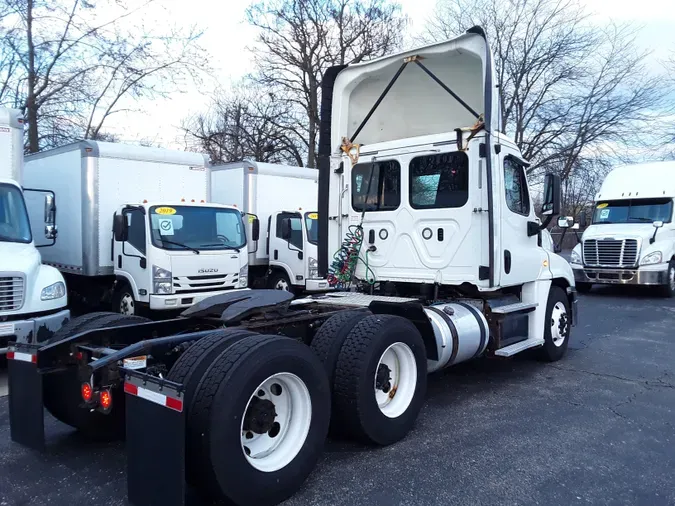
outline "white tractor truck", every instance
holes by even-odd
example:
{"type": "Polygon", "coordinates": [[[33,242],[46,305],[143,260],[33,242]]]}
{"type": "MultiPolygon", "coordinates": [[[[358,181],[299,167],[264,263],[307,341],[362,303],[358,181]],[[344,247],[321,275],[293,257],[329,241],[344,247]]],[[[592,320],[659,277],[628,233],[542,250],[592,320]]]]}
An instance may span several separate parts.
{"type": "Polygon", "coordinates": [[[244,160],[239,162],[211,166],[211,189],[213,202],[234,205],[242,211],[251,227],[248,234],[249,282],[254,287],[256,283],[274,289],[308,293],[328,290],[327,280],[318,277],[317,249],[318,241],[318,214],[316,210],[318,193],[318,171],[314,169],[244,160]],[[260,238],[260,227],[263,227],[264,235],[260,238]]]}
{"type": "Polygon", "coordinates": [[[499,131],[498,89],[485,32],[477,26],[456,39],[359,64],[326,69],[323,77],[319,150],[318,269],[339,290],[293,300],[293,294],[278,290],[251,290],[210,297],[169,321],[139,323],[121,315],[75,319],[45,347],[16,344],[9,366],[11,439],[34,448],[44,448],[42,404],[60,420],[96,437],[127,434],[127,494],[132,505],[183,505],[187,481],[206,495],[241,506],[278,504],[296,492],[317,463],[328,431],[374,445],[389,445],[407,436],[424,405],[428,373],[482,356],[508,357],[529,349],[546,362],[564,357],[577,311],[573,272],[567,261],[539,245],[541,230],[559,210],[560,188],[557,177],[546,176],[542,223],[537,220],[525,174],[527,164],[512,141],[499,131]]]}
{"type": "MultiPolygon", "coordinates": [[[[102,142],[84,141],[26,157],[25,178],[29,185],[43,185],[53,190],[61,205],[58,220],[59,242],[43,253],[43,260],[65,274],[72,297],[90,308],[106,304],[116,312],[132,315],[154,311],[169,311],[185,308],[211,295],[247,287],[247,255],[245,230],[240,212],[233,207],[210,203],[210,183],[207,159],[203,154],[102,142]]],[[[29,206],[29,211],[36,216],[40,209],[29,206]]]]}
{"type": "Polygon", "coordinates": [[[673,222],[673,201],[675,197],[675,161],[629,165],[615,168],[606,176],[596,197],[591,224],[584,231],[580,243],[572,251],[570,260],[579,292],[589,292],[594,284],[648,285],[656,288],[666,297],[675,297],[675,226],[673,222]]]}
{"type": "Polygon", "coordinates": [[[4,355],[9,341],[36,343],[45,341],[69,319],[66,290],[63,277],[58,270],[41,264],[41,256],[35,246],[34,239],[40,234],[52,241],[57,237],[54,222],[56,210],[53,194],[38,190],[22,189],[23,169],[23,144],[24,124],[21,112],[16,110],[0,108],[0,326],[0,355],[4,355]],[[41,214],[36,220],[39,230],[32,234],[24,198],[24,192],[26,198],[39,202],[41,214]]]}

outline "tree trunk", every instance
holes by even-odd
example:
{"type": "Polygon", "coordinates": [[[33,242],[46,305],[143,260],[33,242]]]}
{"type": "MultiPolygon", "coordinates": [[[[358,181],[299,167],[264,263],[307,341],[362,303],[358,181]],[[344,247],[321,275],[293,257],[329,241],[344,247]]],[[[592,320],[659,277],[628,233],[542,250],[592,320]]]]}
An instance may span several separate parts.
{"type": "Polygon", "coordinates": [[[33,25],[33,0],[27,0],[27,9],[26,13],[27,33],[28,59],[28,95],[26,101],[26,119],[28,123],[28,148],[29,152],[34,153],[39,151],[38,125],[37,121],[38,109],[35,93],[36,76],[35,69],[35,50],[33,42],[33,35],[32,31],[33,25]]]}

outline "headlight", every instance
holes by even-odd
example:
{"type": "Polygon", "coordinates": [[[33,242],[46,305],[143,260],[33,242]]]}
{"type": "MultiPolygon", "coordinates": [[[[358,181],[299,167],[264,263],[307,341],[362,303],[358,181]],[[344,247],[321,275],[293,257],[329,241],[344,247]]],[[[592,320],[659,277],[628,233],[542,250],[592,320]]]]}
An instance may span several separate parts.
{"type": "Polygon", "coordinates": [[[662,254],[660,251],[656,251],[647,255],[640,261],[640,265],[644,265],[657,264],[662,262],[662,254]]]}
{"type": "Polygon", "coordinates": [[[308,278],[312,279],[317,278],[318,278],[318,262],[315,258],[309,257],[308,258],[308,278]]]}
{"type": "Polygon", "coordinates": [[[41,300],[44,301],[56,299],[63,297],[66,294],[65,285],[63,282],[59,281],[46,287],[42,289],[41,294],[41,300]]]}
{"type": "Polygon", "coordinates": [[[163,295],[172,293],[172,280],[171,282],[172,275],[171,271],[162,268],[155,265],[153,265],[153,293],[163,295]]]}
{"type": "Polygon", "coordinates": [[[570,263],[575,264],[581,264],[582,262],[581,256],[576,250],[572,250],[570,261],[570,263]]]}
{"type": "Polygon", "coordinates": [[[248,285],[248,264],[246,264],[240,269],[239,274],[239,286],[242,287],[247,287],[248,285]]]}

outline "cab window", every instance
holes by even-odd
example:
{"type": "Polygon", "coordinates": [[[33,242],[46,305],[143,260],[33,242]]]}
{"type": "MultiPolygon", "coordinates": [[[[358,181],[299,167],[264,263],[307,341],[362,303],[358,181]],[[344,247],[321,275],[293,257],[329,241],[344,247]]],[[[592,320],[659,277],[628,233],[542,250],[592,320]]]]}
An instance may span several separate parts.
{"type": "Polygon", "coordinates": [[[507,157],[504,162],[505,199],[508,208],[515,213],[525,215],[529,215],[530,209],[530,202],[525,172],[523,165],[513,158],[507,157]]]}
{"type": "Polygon", "coordinates": [[[416,157],[410,163],[409,177],[410,185],[410,205],[415,209],[457,208],[465,205],[468,200],[468,159],[466,153],[454,152],[416,157]]]}
{"type": "Polygon", "coordinates": [[[395,160],[372,163],[356,164],[352,170],[352,207],[356,212],[371,211],[389,211],[397,209],[400,204],[401,175],[400,164],[395,160]]]}

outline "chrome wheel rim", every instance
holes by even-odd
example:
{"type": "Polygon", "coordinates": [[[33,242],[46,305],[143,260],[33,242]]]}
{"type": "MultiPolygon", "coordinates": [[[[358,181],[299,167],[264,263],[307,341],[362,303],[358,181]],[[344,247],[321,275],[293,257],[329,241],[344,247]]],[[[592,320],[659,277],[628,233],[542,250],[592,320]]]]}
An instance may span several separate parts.
{"type": "Polygon", "coordinates": [[[564,304],[558,300],[552,310],[550,327],[553,344],[557,347],[562,346],[567,336],[568,330],[568,320],[567,311],[564,304]]]}
{"type": "Polygon", "coordinates": [[[135,315],[135,305],[134,300],[132,295],[126,292],[122,297],[120,301],[120,305],[119,312],[126,315],[135,315]]]}
{"type": "Polygon", "coordinates": [[[276,290],[289,291],[290,291],[289,285],[287,281],[284,279],[279,279],[276,284],[275,287],[276,290]]]}

